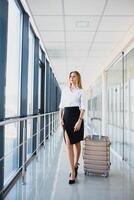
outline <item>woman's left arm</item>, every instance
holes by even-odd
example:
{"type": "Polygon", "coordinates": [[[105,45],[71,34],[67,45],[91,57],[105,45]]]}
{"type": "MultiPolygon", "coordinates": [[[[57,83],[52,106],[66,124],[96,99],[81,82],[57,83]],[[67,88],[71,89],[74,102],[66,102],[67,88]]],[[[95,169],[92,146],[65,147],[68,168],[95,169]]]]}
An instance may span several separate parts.
{"type": "Polygon", "coordinates": [[[82,121],[84,116],[85,111],[86,110],[82,109],[80,111],[79,119],[78,120],[82,121]]]}
{"type": "Polygon", "coordinates": [[[74,127],[74,132],[79,130],[81,126],[82,121],[84,116],[86,105],[86,98],[85,93],[83,90],[81,96],[80,100],[81,102],[80,101],[81,105],[79,118],[74,127]]]}
{"type": "Polygon", "coordinates": [[[81,109],[80,112],[79,118],[74,127],[74,132],[80,130],[81,125],[83,118],[85,110],[83,109],[81,109]]]}

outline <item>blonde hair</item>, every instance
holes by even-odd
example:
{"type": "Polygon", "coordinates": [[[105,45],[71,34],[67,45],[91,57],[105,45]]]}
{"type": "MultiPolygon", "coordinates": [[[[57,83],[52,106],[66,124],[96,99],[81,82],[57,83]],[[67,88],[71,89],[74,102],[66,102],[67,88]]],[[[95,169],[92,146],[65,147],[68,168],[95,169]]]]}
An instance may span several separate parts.
{"type": "MultiPolygon", "coordinates": [[[[82,89],[81,76],[79,72],[77,71],[72,71],[71,73],[70,71],[69,78],[70,78],[72,73],[75,73],[77,77],[78,81],[78,86],[81,90],[82,89]]],[[[71,88],[71,83],[69,81],[69,85],[71,88]]]]}

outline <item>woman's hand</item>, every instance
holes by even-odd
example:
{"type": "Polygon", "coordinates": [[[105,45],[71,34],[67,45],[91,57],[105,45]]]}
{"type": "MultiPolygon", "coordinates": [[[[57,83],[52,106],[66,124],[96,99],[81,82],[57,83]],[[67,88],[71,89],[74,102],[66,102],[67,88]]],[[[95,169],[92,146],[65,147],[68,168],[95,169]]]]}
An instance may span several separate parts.
{"type": "Polygon", "coordinates": [[[79,131],[81,126],[82,120],[80,119],[79,118],[74,127],[74,132],[79,131]]]}

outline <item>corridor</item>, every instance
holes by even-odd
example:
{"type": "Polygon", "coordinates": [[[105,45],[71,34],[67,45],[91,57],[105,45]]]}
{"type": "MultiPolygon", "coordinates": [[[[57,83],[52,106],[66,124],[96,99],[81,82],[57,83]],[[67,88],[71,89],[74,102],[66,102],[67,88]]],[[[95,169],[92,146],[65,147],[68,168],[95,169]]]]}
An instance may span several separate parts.
{"type": "MultiPolygon", "coordinates": [[[[118,200],[134,200],[134,0],[0,0],[0,200],[118,200]],[[105,169],[109,170],[109,154],[111,157],[111,165],[110,174],[108,178],[96,176],[88,176],[84,174],[83,165],[83,158],[81,154],[79,171],[77,179],[75,180],[76,171],[78,162],[72,164],[72,176],[70,179],[71,186],[68,182],[70,170],[61,128],[61,124],[68,128],[70,136],[70,141],[75,144],[82,140],[84,135],[92,134],[105,136],[109,137],[111,143],[110,150],[110,154],[106,153],[104,158],[100,161],[100,153],[91,160],[97,157],[96,163],[107,165],[105,169]],[[79,135],[74,135],[75,130],[79,132],[79,135]]],[[[90,164],[92,170],[96,165],[88,162],[86,164],[90,164]]],[[[77,145],[77,157],[79,154],[79,144],[77,145]]]]}
{"type": "Polygon", "coordinates": [[[35,156],[32,161],[29,165],[27,169],[26,176],[26,184],[23,186],[21,176],[18,180],[9,193],[6,197],[5,200],[41,200],[84,200],[82,199],[89,200],[89,199],[96,200],[134,200],[134,170],[121,162],[112,152],[111,155],[111,164],[110,176],[107,178],[103,177],[89,176],[85,176],[83,171],[82,156],[81,158],[79,172],[76,184],[72,185],[69,185],[68,182],[69,166],[66,157],[66,151],[65,146],[62,135],[62,131],[60,128],[50,139],[46,144],[46,147],[41,147],[41,150],[39,151],[38,160],[35,156]]]}

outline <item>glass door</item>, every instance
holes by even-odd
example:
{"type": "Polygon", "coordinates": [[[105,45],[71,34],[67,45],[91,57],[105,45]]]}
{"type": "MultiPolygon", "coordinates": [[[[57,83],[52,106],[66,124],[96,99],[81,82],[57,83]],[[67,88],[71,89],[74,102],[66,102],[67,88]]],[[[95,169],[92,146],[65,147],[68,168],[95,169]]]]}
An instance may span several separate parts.
{"type": "Polygon", "coordinates": [[[107,131],[112,142],[112,147],[122,158],[123,156],[123,151],[124,145],[123,147],[124,134],[123,116],[124,110],[121,104],[122,104],[123,100],[123,67],[122,56],[117,62],[113,64],[107,72],[107,85],[108,103],[108,112],[107,114],[108,118],[107,131]]]}
{"type": "Polygon", "coordinates": [[[124,61],[125,61],[124,72],[124,157],[127,162],[134,167],[134,122],[133,124],[134,120],[134,49],[133,49],[125,56],[124,61]]]}

